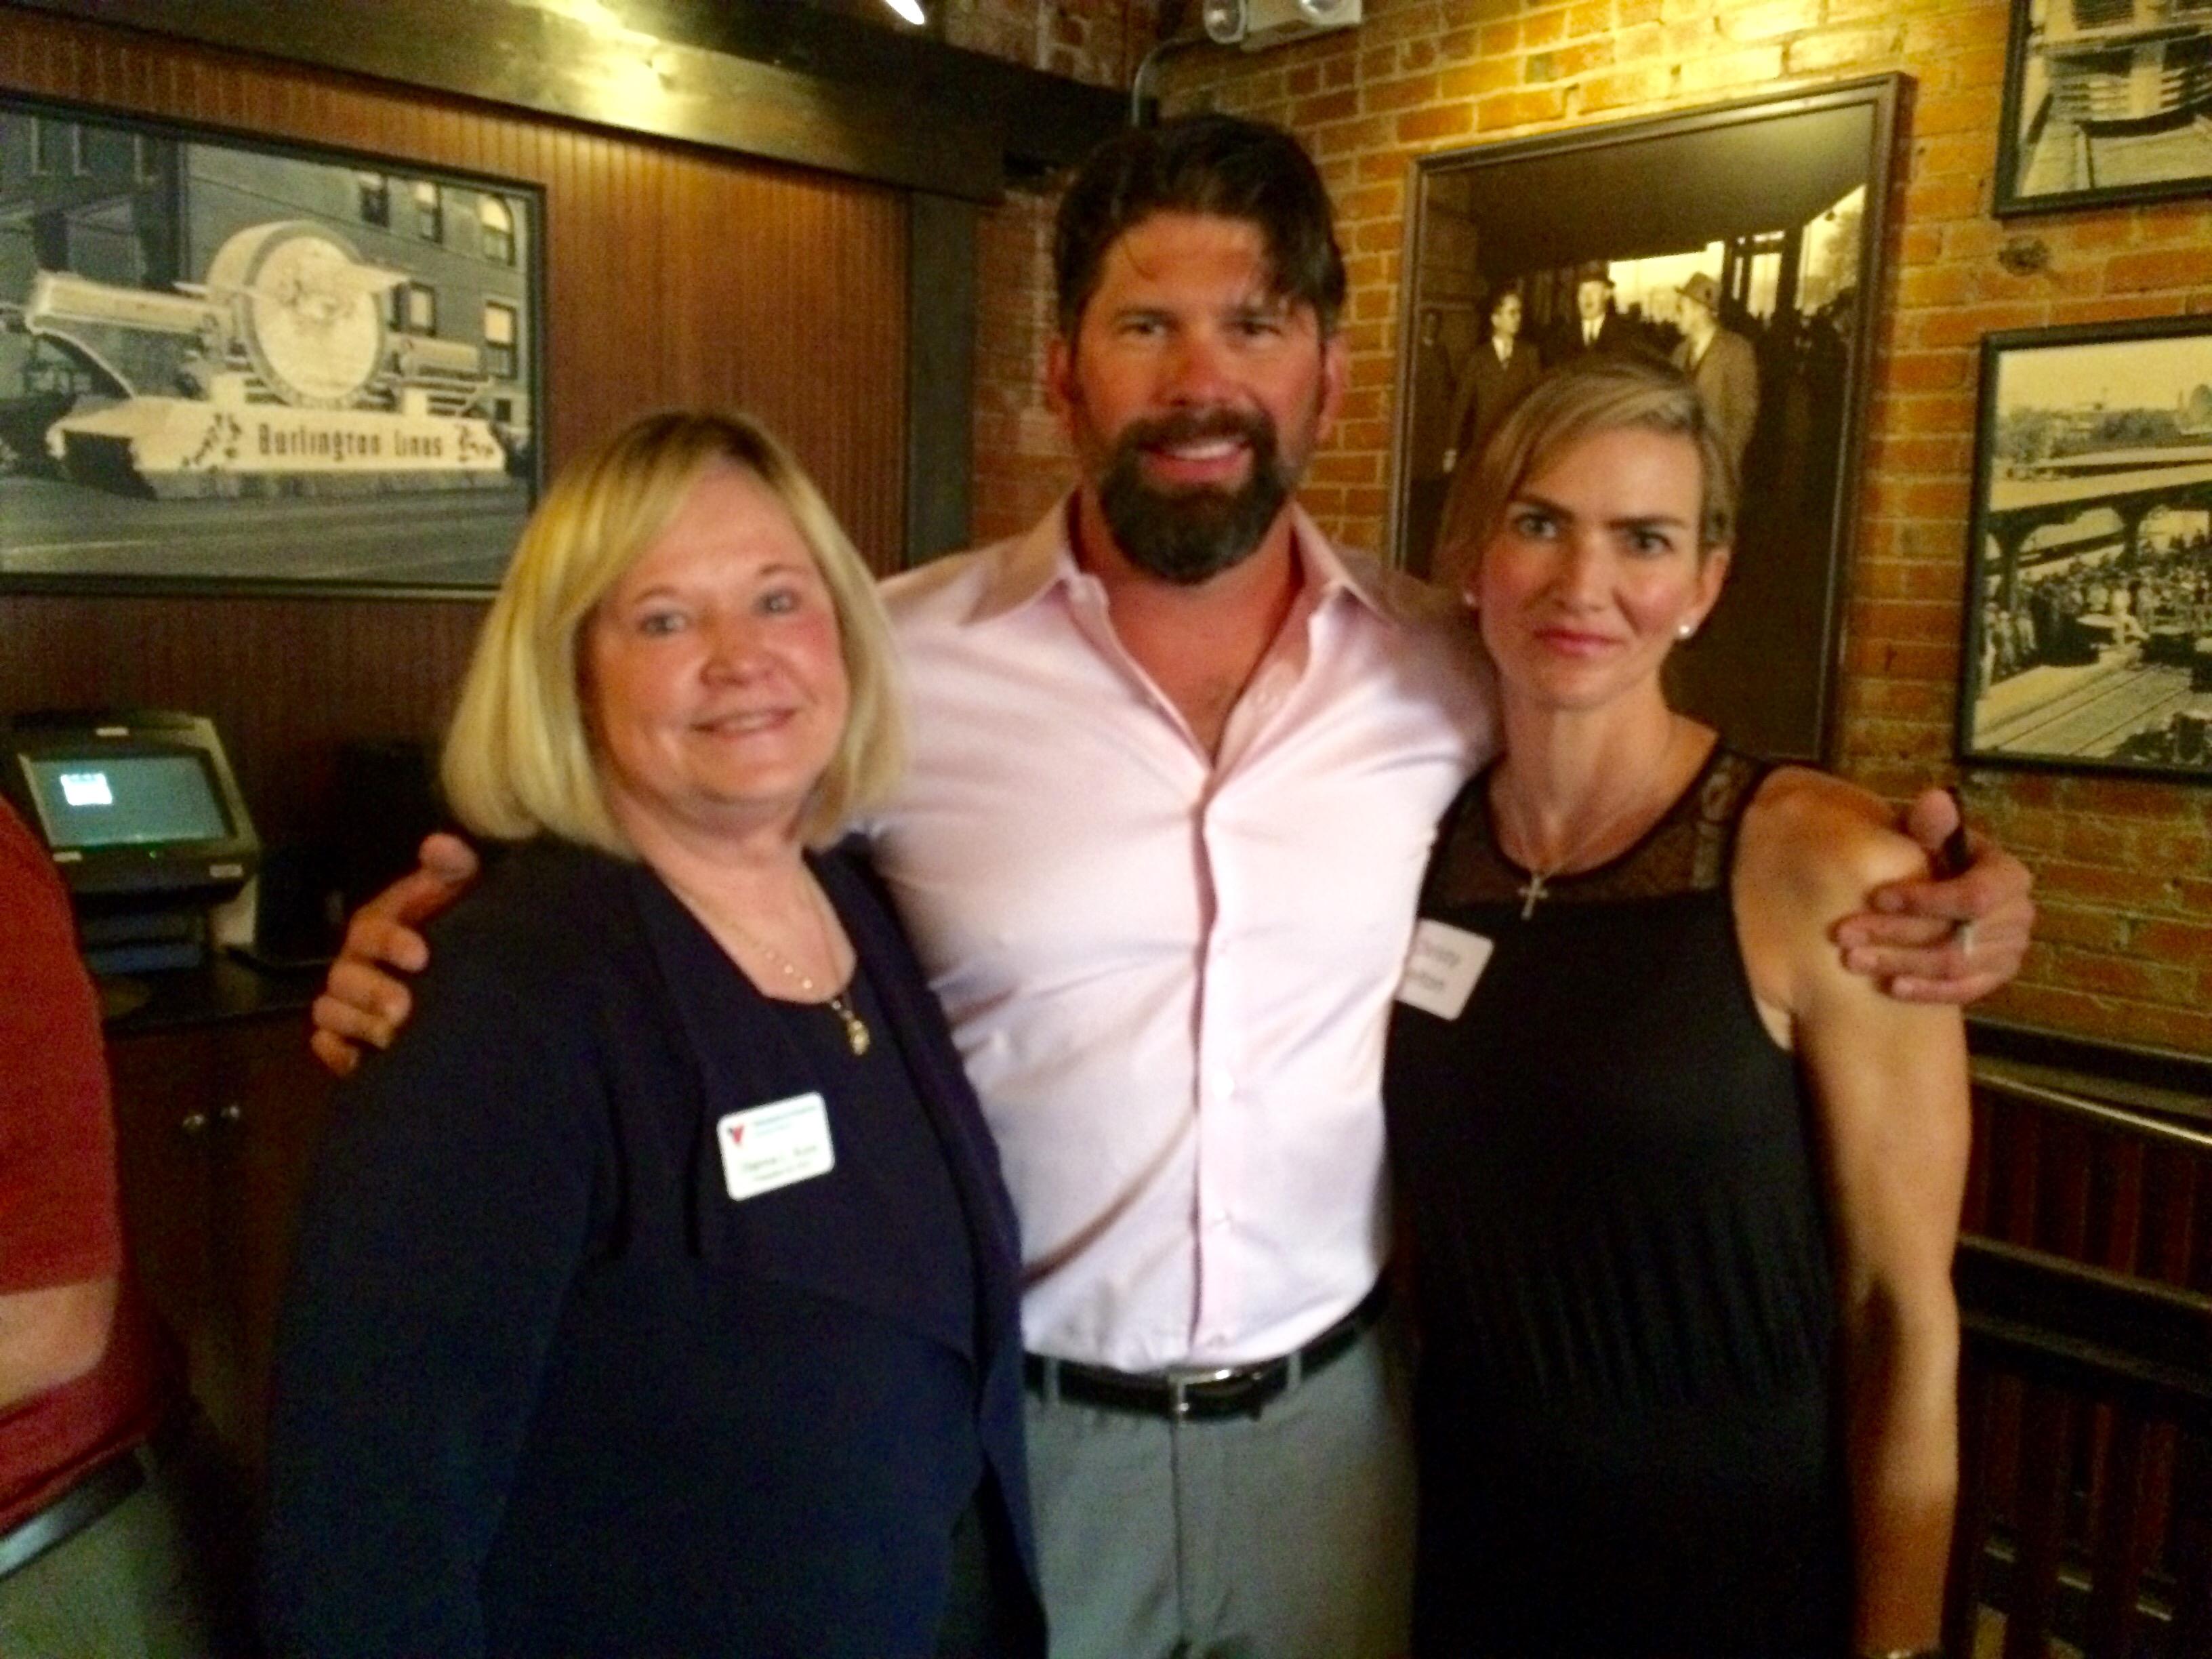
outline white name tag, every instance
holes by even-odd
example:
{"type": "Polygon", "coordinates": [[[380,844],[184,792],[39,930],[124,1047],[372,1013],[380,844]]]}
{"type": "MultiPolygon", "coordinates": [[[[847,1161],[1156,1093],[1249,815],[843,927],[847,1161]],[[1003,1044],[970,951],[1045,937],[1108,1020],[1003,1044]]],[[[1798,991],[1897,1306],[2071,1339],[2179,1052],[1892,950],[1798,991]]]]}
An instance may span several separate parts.
{"type": "Polygon", "coordinates": [[[1401,1001],[1449,1021],[1460,1016],[1494,948],[1492,940],[1431,919],[1418,921],[1396,997],[1401,1001]]]}
{"type": "Polygon", "coordinates": [[[835,1158],[823,1097],[817,1091],[726,1115],[717,1121],[716,1134],[729,1198],[741,1201],[788,1185],[829,1173],[834,1168],[835,1158]]]}

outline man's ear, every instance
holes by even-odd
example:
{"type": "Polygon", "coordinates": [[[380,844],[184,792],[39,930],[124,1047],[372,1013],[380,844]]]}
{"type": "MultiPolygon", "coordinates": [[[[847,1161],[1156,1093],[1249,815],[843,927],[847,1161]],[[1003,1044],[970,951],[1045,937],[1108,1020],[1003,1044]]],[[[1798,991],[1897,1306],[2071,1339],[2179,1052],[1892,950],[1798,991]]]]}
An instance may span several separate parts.
{"type": "Polygon", "coordinates": [[[1348,387],[1350,368],[1349,349],[1340,327],[1328,337],[1322,345],[1322,383],[1316,416],[1316,443],[1325,442],[1331,436],[1348,387]]]}
{"type": "Polygon", "coordinates": [[[1060,424],[1064,436],[1073,441],[1073,421],[1081,400],[1075,374],[1075,349],[1073,343],[1056,332],[1048,343],[1046,362],[1045,386],[1048,406],[1060,424]]]}

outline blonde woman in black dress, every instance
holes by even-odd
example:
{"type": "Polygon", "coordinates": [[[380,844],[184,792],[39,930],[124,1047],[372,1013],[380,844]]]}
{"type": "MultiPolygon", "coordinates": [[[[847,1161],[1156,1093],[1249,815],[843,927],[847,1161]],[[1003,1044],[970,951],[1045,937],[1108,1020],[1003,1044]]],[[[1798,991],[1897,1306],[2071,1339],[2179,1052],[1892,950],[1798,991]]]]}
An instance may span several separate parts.
{"type": "Polygon", "coordinates": [[[1816,771],[1758,763],[1667,704],[1662,668],[1718,599],[1729,563],[1733,466],[1688,381],[1663,365],[1595,358],[1539,384],[1455,483],[1445,533],[1500,683],[1505,757],[1468,786],[1439,833],[1391,1042],[1387,1091],[1398,1194],[1410,1212],[1423,1357],[1418,1394],[1422,1500],[1416,1647],[1420,1654],[1902,1654],[1935,1648],[1955,1487],[1957,1317],[1948,1276],[1968,1147],[1965,1048],[1956,1011],[1896,1001],[1841,965],[1829,933],[1873,885],[1925,872],[1924,855],[1868,796],[1816,771]]]}

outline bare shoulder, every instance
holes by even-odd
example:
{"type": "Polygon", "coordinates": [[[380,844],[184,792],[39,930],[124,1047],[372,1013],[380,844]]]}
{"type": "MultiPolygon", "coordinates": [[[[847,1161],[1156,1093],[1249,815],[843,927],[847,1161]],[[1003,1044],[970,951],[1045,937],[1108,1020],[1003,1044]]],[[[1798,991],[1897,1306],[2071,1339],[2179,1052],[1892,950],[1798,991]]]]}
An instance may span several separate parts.
{"type": "Polygon", "coordinates": [[[1869,891],[1887,882],[1926,875],[1927,854],[1915,842],[1895,828],[1893,811],[1877,796],[1833,775],[1800,767],[1781,767],[1765,779],[1741,820],[1739,866],[1753,892],[1823,927],[1862,908],[1869,891]]]}

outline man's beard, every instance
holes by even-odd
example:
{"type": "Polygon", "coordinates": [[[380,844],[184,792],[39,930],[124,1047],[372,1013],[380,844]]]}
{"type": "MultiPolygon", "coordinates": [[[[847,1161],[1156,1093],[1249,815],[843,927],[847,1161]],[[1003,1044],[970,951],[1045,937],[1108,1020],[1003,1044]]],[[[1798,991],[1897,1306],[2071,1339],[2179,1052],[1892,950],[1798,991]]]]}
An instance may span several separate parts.
{"type": "Polygon", "coordinates": [[[1100,505],[1120,550],[1138,568],[1176,585],[1195,586],[1240,562],[1255,550],[1294,488],[1298,467],[1283,462],[1274,423],[1265,412],[1216,410],[1187,412],[1130,424],[1116,437],[1097,487],[1100,505]],[[1247,446],[1250,463],[1246,480],[1232,491],[1204,485],[1169,490],[1155,486],[1144,474],[1144,451],[1149,447],[1223,436],[1241,439],[1247,446]]]}

